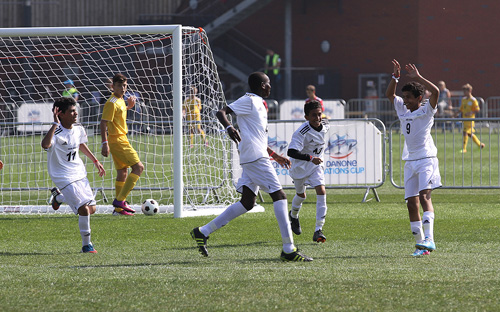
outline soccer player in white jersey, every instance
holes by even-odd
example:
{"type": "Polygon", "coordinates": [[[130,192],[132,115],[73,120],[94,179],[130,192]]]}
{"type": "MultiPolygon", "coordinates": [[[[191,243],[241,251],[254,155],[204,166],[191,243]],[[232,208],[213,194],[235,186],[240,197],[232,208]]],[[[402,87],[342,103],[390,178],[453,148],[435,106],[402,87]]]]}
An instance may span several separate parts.
{"type": "Polygon", "coordinates": [[[93,193],[88,180],[85,166],[79,155],[79,151],[91,159],[96,167],[101,177],[106,173],[103,166],[88,148],[86,144],[88,140],[84,127],[76,123],[78,117],[76,102],[73,98],[62,97],[55,101],[53,107],[53,114],[54,122],[50,129],[41,142],[42,147],[47,151],[48,161],[48,172],[52,180],[57,187],[52,190],[53,197],[52,202],[53,208],[57,210],[62,202],[66,202],[79,217],[78,223],[82,240],[82,248],[81,252],[88,253],[97,253],[91,241],[90,218],[90,214],[95,213],[96,205],[93,193]]]}
{"type": "Polygon", "coordinates": [[[318,242],[325,242],[326,238],[322,231],[326,216],[327,210],[323,160],[325,145],[325,135],[330,128],[327,124],[322,122],[322,107],[320,102],[316,101],[309,101],[304,106],[304,110],[306,122],[301,125],[294,133],[290,142],[287,154],[292,160],[290,175],[295,185],[296,193],[292,201],[292,207],[290,213],[291,226],[292,230],[296,235],[300,235],[302,232],[299,220],[299,212],[306,197],[305,189],[307,185],[314,187],[317,195],[316,208],[316,220],[315,231],[313,235],[313,241],[318,242]]]}
{"type": "Polygon", "coordinates": [[[268,138],[267,112],[262,99],[269,96],[271,89],[269,77],[261,72],[256,72],[249,75],[248,82],[251,92],[244,95],[231,104],[218,111],[216,115],[230,137],[238,146],[240,157],[240,163],[243,169],[242,175],[238,182],[237,191],[242,193],[241,200],[231,205],[221,214],[205,225],[192,230],[191,235],[196,242],[200,253],[204,256],[208,256],[207,245],[207,240],[210,234],[222,227],[232,220],[250,210],[254,207],[259,188],[270,194],[273,201],[274,211],[279,227],[282,239],[283,247],[280,257],[282,261],[312,261],[313,259],[300,253],[294,244],[287,208],[287,199],[270,160],[269,155],[282,166],[289,168],[290,161],[286,158],[276,154],[267,146],[268,138]],[[240,131],[236,130],[227,119],[227,115],[232,113],[236,115],[240,131]]]}
{"type": "Polygon", "coordinates": [[[396,96],[396,87],[400,76],[401,66],[397,61],[393,59],[393,75],[386,92],[387,97],[394,105],[401,124],[401,130],[405,138],[402,158],[405,162],[404,173],[405,198],[407,202],[411,229],[416,241],[416,249],[412,256],[426,255],[436,249],[434,241],[434,210],[431,198],[432,190],[441,186],[441,178],[438,165],[437,150],[432,138],[431,133],[439,95],[439,90],[433,83],[422,77],[415,65],[411,64],[406,65],[407,76],[415,80],[405,84],[402,88],[403,97],[396,96]],[[430,100],[421,103],[425,90],[431,91],[430,100]],[[421,203],[424,212],[421,219],[419,208],[421,203]]]}

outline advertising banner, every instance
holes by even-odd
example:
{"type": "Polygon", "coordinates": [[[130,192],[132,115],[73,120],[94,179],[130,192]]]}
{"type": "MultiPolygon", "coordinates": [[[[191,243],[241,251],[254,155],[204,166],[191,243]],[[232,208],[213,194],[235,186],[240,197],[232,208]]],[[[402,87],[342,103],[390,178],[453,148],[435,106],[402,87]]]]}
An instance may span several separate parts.
{"type": "Polygon", "coordinates": [[[47,131],[51,128],[51,124],[53,121],[53,117],[52,108],[53,104],[40,102],[38,103],[25,103],[20,106],[17,112],[17,121],[23,123],[28,123],[28,125],[18,125],[16,129],[20,132],[38,132],[47,131]],[[45,125],[39,124],[43,122],[44,123],[50,123],[45,125]]]}
{"type": "MultiPolygon", "coordinates": [[[[331,185],[377,185],[383,181],[383,169],[382,144],[383,137],[382,133],[370,120],[333,120],[329,122],[330,128],[325,138],[324,170],[326,186],[331,185]]],[[[280,155],[286,156],[289,144],[293,133],[304,122],[283,122],[269,123],[268,146],[280,155]]],[[[289,170],[281,167],[277,162],[272,162],[282,186],[294,186],[289,174],[289,170]]],[[[236,145],[233,143],[233,182],[236,183],[241,174],[241,169],[236,145]]]]}
{"type": "MultiPolygon", "coordinates": [[[[286,100],[279,106],[280,114],[280,120],[304,120],[304,108],[305,100],[286,100]]],[[[324,108],[324,115],[329,119],[344,119],[345,103],[343,100],[323,100],[324,108]]]]}

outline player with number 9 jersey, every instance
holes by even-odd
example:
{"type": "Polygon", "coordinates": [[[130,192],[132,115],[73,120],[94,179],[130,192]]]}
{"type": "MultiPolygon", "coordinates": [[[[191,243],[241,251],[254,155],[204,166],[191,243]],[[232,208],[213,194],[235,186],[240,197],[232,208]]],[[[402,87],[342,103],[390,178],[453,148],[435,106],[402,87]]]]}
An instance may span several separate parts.
{"type": "Polygon", "coordinates": [[[394,103],[395,109],[400,120],[402,132],[405,138],[402,156],[402,160],[409,161],[433,157],[437,157],[437,150],[430,132],[434,123],[434,115],[438,109],[432,107],[429,101],[425,101],[416,111],[410,111],[405,105],[403,99],[399,96],[395,96],[394,103]]]}

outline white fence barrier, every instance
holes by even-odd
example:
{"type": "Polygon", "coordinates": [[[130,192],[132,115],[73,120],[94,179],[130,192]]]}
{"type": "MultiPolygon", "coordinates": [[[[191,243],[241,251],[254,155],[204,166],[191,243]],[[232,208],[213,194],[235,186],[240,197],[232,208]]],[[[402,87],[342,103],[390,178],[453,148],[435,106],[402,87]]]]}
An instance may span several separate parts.
{"type": "MultiPolygon", "coordinates": [[[[362,188],[367,190],[363,199],[365,201],[370,189],[374,190],[374,195],[378,198],[375,189],[383,184],[385,179],[384,166],[385,162],[385,128],[382,122],[376,119],[351,119],[347,120],[329,120],[330,129],[326,137],[326,148],[324,160],[326,188],[362,188]]],[[[287,120],[283,121],[269,122],[268,146],[281,155],[286,155],[293,133],[304,121],[287,120]]],[[[288,170],[273,161],[273,165],[280,181],[284,188],[293,188],[293,183],[288,170]]],[[[239,164],[239,157],[235,143],[233,149],[232,166],[233,170],[232,178],[235,185],[241,175],[241,168],[239,164]]]]}
{"type": "MultiPolygon", "coordinates": [[[[304,108],[305,100],[285,100],[279,107],[280,112],[279,116],[281,120],[304,120],[304,108]]],[[[323,100],[324,108],[325,108],[324,113],[329,119],[344,119],[345,111],[345,101],[341,99],[336,99],[332,100],[323,100]]]]}
{"type": "MultiPolygon", "coordinates": [[[[436,118],[431,134],[438,151],[439,166],[443,188],[452,189],[500,189],[500,118],[436,118]],[[475,121],[475,136],[485,145],[482,149],[469,138],[466,147],[466,153],[462,153],[463,143],[463,121],[475,121]]],[[[401,158],[404,141],[404,137],[400,132],[400,123],[397,119],[388,127],[390,177],[391,183],[398,188],[404,188],[404,162],[401,158]]]]}

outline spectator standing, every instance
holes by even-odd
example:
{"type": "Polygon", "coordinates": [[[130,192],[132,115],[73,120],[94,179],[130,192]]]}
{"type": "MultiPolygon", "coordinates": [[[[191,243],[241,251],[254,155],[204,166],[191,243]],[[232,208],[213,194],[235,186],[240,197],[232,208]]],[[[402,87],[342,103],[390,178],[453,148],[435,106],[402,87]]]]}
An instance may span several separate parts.
{"type": "Polygon", "coordinates": [[[62,93],[63,98],[64,97],[67,97],[74,98],[76,102],[77,100],[78,102],[79,95],[78,90],[75,88],[73,80],[69,79],[63,82],[65,89],[62,93]]]}
{"type": "Polygon", "coordinates": [[[325,110],[324,105],[322,99],[316,95],[316,89],[314,85],[309,85],[306,87],[306,91],[307,97],[305,100],[305,104],[306,104],[312,101],[316,101],[320,103],[321,104],[321,108],[324,113],[325,110]]]}
{"type": "Polygon", "coordinates": [[[265,58],[264,73],[270,78],[270,83],[273,87],[271,93],[269,97],[273,99],[277,99],[280,97],[281,87],[281,73],[280,75],[281,60],[280,56],[271,49],[267,49],[265,58]]]}

